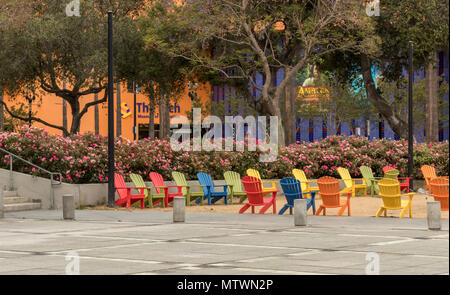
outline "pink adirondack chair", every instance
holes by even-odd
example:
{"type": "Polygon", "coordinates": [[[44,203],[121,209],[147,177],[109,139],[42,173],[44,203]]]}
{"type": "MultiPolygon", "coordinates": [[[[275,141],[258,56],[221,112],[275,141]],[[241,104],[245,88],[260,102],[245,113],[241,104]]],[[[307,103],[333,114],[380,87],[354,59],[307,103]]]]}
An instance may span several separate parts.
{"type": "Polygon", "coordinates": [[[276,214],[276,201],[277,191],[271,191],[272,197],[263,197],[268,194],[267,190],[263,195],[261,180],[255,177],[250,176],[246,176],[242,178],[242,182],[243,186],[248,198],[248,202],[239,210],[239,214],[244,213],[250,206],[253,214],[255,211],[255,206],[264,206],[260,209],[259,214],[264,214],[272,205],[273,209],[273,214],[276,214]]]}
{"type": "Polygon", "coordinates": [[[116,204],[121,206],[124,207],[130,208],[131,204],[132,204],[139,201],[141,202],[141,209],[144,209],[145,203],[144,204],[145,195],[144,190],[147,188],[127,187],[122,175],[115,173],[115,188],[118,193],[119,197],[119,199],[115,201],[116,204]],[[140,191],[140,193],[138,194],[132,194],[130,190],[135,189],[140,191]]]}
{"type": "MultiPolygon", "coordinates": [[[[159,173],[153,172],[150,173],[150,178],[155,188],[157,193],[160,194],[161,192],[161,188],[163,191],[165,196],[164,201],[164,207],[166,207],[167,208],[169,203],[172,202],[174,197],[179,196],[183,196],[182,190],[183,186],[166,186],[162,177],[159,173]],[[174,187],[178,188],[178,192],[174,193],[170,193],[168,192],[169,188],[171,188],[174,187]]],[[[155,204],[159,202],[161,200],[158,200],[155,204]]]]}

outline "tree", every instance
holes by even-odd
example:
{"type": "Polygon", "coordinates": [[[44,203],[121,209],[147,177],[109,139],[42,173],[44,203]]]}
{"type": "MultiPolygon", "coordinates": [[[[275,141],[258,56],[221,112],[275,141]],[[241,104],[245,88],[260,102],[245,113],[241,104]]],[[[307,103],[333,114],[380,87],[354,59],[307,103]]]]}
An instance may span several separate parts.
{"type": "MultiPolygon", "coordinates": [[[[16,0],[11,4],[4,0],[1,4],[7,6],[0,11],[0,41],[2,45],[0,49],[0,83],[9,95],[14,96],[24,93],[26,88],[30,89],[38,94],[53,94],[63,99],[71,107],[72,121],[70,128],[47,122],[44,118],[32,117],[32,120],[62,131],[64,135],[79,133],[81,120],[90,108],[107,100],[106,78],[107,74],[107,10],[112,8],[115,18],[115,31],[116,41],[127,42],[129,33],[127,24],[140,9],[145,1],[127,0],[116,1],[112,4],[107,0],[86,0],[81,2],[80,17],[66,15],[66,2],[58,0],[16,0]],[[102,92],[104,91],[103,99],[85,102],[85,96],[102,92]],[[62,87],[64,79],[69,87],[62,87]]],[[[23,120],[29,119],[13,114],[8,106],[4,104],[6,110],[11,116],[23,120]]]]}
{"type": "MultiPolygon", "coordinates": [[[[449,2],[437,0],[425,1],[406,0],[402,1],[387,0],[382,2],[380,9],[380,16],[364,17],[375,24],[376,31],[371,35],[364,36],[364,42],[371,45],[366,47],[358,53],[345,51],[334,52],[326,57],[321,65],[322,69],[333,70],[343,78],[352,81],[362,75],[364,87],[369,100],[393,130],[400,138],[407,139],[408,135],[407,117],[401,116],[392,108],[391,99],[381,95],[374,77],[374,68],[381,74],[386,81],[398,81],[405,76],[408,60],[408,41],[412,41],[414,45],[414,69],[423,68],[432,63],[437,50],[448,50],[448,24],[449,2]]],[[[430,88],[437,88],[437,83],[433,82],[428,85],[434,84],[430,88]]]]}
{"type": "MultiPolygon", "coordinates": [[[[291,83],[297,72],[310,62],[325,54],[340,49],[352,50],[362,45],[349,37],[343,38],[342,32],[346,32],[348,36],[363,34],[368,30],[366,24],[358,17],[362,10],[358,1],[336,1],[332,0],[302,1],[273,1],[235,0],[217,1],[202,0],[198,1],[184,1],[185,6],[162,6],[155,18],[154,26],[148,28],[148,43],[159,47],[174,56],[181,57],[193,62],[203,69],[219,71],[226,79],[242,79],[259,90],[264,114],[278,117],[279,144],[286,144],[284,128],[287,124],[283,118],[290,120],[289,116],[283,116],[280,106],[282,99],[288,97],[285,90],[291,83]],[[260,73],[263,77],[264,82],[262,86],[256,84],[252,77],[256,73],[260,73]],[[280,69],[284,69],[284,77],[279,84],[275,85],[276,74],[280,69]],[[174,33],[170,35],[165,34],[166,29],[174,33]]],[[[290,113],[295,108],[290,107],[290,113]]]]}
{"type": "Polygon", "coordinates": [[[150,1],[149,5],[143,14],[134,22],[127,24],[131,27],[127,30],[130,34],[126,37],[132,42],[123,43],[119,45],[121,48],[118,53],[117,72],[118,77],[122,80],[132,80],[139,85],[143,92],[148,97],[149,103],[149,138],[155,139],[155,126],[154,121],[156,105],[159,105],[160,133],[160,138],[167,138],[170,134],[170,123],[169,110],[170,98],[174,101],[178,100],[177,96],[185,89],[185,83],[189,73],[190,63],[183,58],[170,56],[158,47],[146,44],[146,28],[152,25],[156,21],[154,17],[155,10],[161,7],[160,1],[150,1]]]}

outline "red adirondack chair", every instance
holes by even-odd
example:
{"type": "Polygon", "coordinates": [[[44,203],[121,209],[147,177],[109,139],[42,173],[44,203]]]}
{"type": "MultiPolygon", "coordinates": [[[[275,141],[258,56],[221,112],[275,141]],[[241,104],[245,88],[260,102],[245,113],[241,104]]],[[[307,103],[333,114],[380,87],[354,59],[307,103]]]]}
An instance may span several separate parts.
{"type": "Polygon", "coordinates": [[[115,188],[118,193],[119,197],[119,199],[115,201],[116,204],[121,206],[124,207],[130,208],[131,204],[132,204],[139,201],[141,202],[141,209],[144,209],[144,203],[145,195],[144,190],[147,188],[127,187],[122,175],[115,173],[115,188]],[[140,191],[140,193],[138,194],[132,194],[130,190],[135,189],[140,191]]]}
{"type": "MultiPolygon", "coordinates": [[[[162,189],[165,196],[164,201],[164,207],[166,207],[167,208],[169,203],[172,202],[174,197],[179,196],[183,196],[182,190],[183,186],[166,186],[162,177],[159,173],[153,172],[150,173],[150,178],[155,188],[157,193],[160,194],[162,189]],[[170,193],[168,192],[169,188],[171,188],[174,187],[178,188],[178,192],[174,193],[170,193]]],[[[154,203],[155,204],[159,202],[161,201],[159,200],[154,203]]]]}
{"type": "Polygon", "coordinates": [[[242,178],[242,182],[245,191],[247,195],[248,199],[247,203],[239,210],[239,214],[244,213],[250,206],[253,214],[255,211],[255,206],[264,206],[260,209],[259,214],[263,214],[273,205],[273,214],[276,214],[276,201],[277,191],[273,191],[269,192],[265,191],[263,195],[261,180],[255,177],[250,176],[246,176],[242,178]],[[267,195],[271,193],[273,195],[270,197],[264,197],[264,195],[267,195]]]}

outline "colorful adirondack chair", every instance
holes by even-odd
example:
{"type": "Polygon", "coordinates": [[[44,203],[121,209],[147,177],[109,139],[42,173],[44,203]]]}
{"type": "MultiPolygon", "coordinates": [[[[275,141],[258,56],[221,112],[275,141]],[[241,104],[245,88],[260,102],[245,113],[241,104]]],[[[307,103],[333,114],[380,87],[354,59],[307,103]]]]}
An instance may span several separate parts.
{"type": "Polygon", "coordinates": [[[199,199],[200,204],[203,205],[203,199],[205,196],[205,194],[203,190],[204,185],[188,185],[185,177],[182,173],[175,171],[172,172],[172,177],[174,180],[177,186],[181,186],[182,188],[182,193],[186,198],[186,205],[189,206],[191,202],[191,201],[199,199]],[[198,187],[201,188],[201,191],[197,192],[190,190],[194,187],[198,187]]]}
{"type": "Polygon", "coordinates": [[[341,208],[338,212],[337,216],[341,216],[343,212],[347,209],[349,217],[351,215],[350,202],[352,195],[352,190],[345,189],[341,192],[340,189],[339,180],[333,177],[325,176],[318,179],[317,181],[319,188],[319,193],[322,199],[322,203],[319,207],[315,214],[315,215],[319,215],[323,210],[323,215],[326,215],[326,208],[341,208]],[[346,194],[348,198],[344,201],[341,201],[340,195],[346,194]]]}
{"type": "Polygon", "coordinates": [[[343,190],[343,193],[346,193],[348,189],[352,192],[352,196],[356,196],[355,195],[358,190],[363,190],[365,196],[366,194],[367,196],[367,187],[366,182],[364,178],[354,178],[352,179],[348,170],[348,169],[339,166],[337,170],[346,187],[347,188],[343,190]],[[356,181],[361,181],[361,183],[357,184],[356,181]]]}
{"type": "Polygon", "coordinates": [[[437,177],[430,180],[430,184],[431,190],[430,194],[433,196],[435,201],[439,201],[441,205],[441,210],[444,211],[449,211],[449,179],[444,177],[437,177]]]}
{"type": "Polygon", "coordinates": [[[377,181],[383,178],[378,177],[375,177],[371,168],[367,166],[362,166],[359,168],[362,175],[366,182],[367,188],[369,188],[372,196],[375,194],[379,194],[379,188],[377,184],[377,181]]]}
{"type": "Polygon", "coordinates": [[[160,201],[162,208],[164,205],[163,201],[165,196],[164,194],[153,194],[151,190],[151,187],[147,187],[141,175],[137,174],[130,174],[130,177],[133,183],[136,187],[142,187],[146,188],[144,191],[146,203],[148,203],[150,208],[153,208],[153,206],[160,201]],[[156,201],[153,200],[157,199],[156,200],[156,201]]]}
{"type": "Polygon", "coordinates": [[[402,210],[400,214],[400,218],[403,218],[406,212],[409,211],[409,217],[412,218],[412,201],[414,193],[401,194],[400,187],[400,183],[395,179],[384,178],[378,182],[380,189],[380,195],[383,201],[383,205],[379,209],[376,214],[376,217],[379,217],[384,211],[384,215],[387,216],[387,210],[402,210]],[[408,200],[402,200],[403,196],[408,196],[408,200]]]}
{"type": "MultiPolygon", "coordinates": [[[[213,181],[210,175],[206,173],[202,172],[197,173],[197,175],[200,184],[204,186],[203,189],[205,194],[205,198],[209,199],[208,200],[208,205],[209,205],[213,204],[219,200],[219,199],[224,198],[225,205],[229,203],[227,202],[228,196],[228,185],[214,185],[213,181]],[[215,191],[215,187],[223,187],[223,191],[221,192],[217,192],[215,191]]],[[[196,200],[197,203],[200,200],[196,200]]]]}
{"type": "Polygon", "coordinates": [[[115,173],[115,188],[119,196],[119,199],[115,201],[116,204],[125,207],[130,208],[133,203],[140,201],[141,203],[141,209],[144,209],[145,205],[145,196],[144,192],[146,187],[127,187],[122,175],[115,173]],[[130,190],[135,189],[141,192],[138,194],[132,194],[130,190]]]}
{"type": "Polygon", "coordinates": [[[168,207],[169,203],[172,202],[174,197],[178,196],[182,196],[182,186],[166,186],[162,177],[159,173],[153,172],[150,173],[150,178],[152,182],[157,193],[158,194],[164,193],[164,207],[168,207]],[[179,190],[175,193],[170,193],[168,192],[169,188],[172,188],[175,187],[179,190]]]}
{"type": "Polygon", "coordinates": [[[276,187],[276,181],[266,181],[262,180],[260,175],[259,171],[258,171],[254,169],[247,169],[246,173],[247,173],[248,176],[251,176],[259,179],[260,181],[261,179],[262,189],[264,193],[270,193],[277,190],[276,187]],[[272,185],[269,187],[264,187],[265,182],[266,183],[270,183],[272,185]]]}
{"type": "Polygon", "coordinates": [[[247,194],[248,200],[246,204],[239,210],[239,214],[244,213],[247,209],[251,207],[252,214],[255,213],[255,206],[264,206],[260,209],[259,214],[264,214],[272,205],[273,209],[273,214],[276,214],[276,201],[277,191],[271,191],[271,197],[265,197],[269,192],[264,192],[262,188],[262,184],[261,180],[255,177],[250,176],[246,176],[242,178],[242,182],[244,189],[247,194]]]}
{"type": "Polygon", "coordinates": [[[303,199],[305,194],[309,194],[312,196],[306,199],[307,201],[307,211],[311,206],[313,209],[313,214],[315,214],[315,194],[319,191],[302,192],[301,182],[297,178],[286,177],[288,178],[283,178],[280,182],[283,192],[286,198],[287,203],[283,207],[278,213],[280,215],[284,214],[284,213],[288,208],[291,215],[292,215],[292,209],[294,206],[294,199],[303,199]]]}
{"type": "Polygon", "coordinates": [[[224,178],[226,183],[230,188],[230,198],[231,204],[234,196],[235,196],[240,198],[240,202],[242,205],[243,201],[247,198],[247,195],[243,189],[240,174],[236,172],[230,171],[228,171],[224,173],[224,178]]]}
{"type": "MultiPolygon", "coordinates": [[[[312,181],[308,180],[304,171],[299,169],[293,169],[292,172],[293,176],[298,180],[300,181],[301,185],[301,189],[305,194],[312,191],[318,191],[318,187],[316,186],[312,186],[309,184],[315,181],[312,181]]],[[[307,198],[309,198],[309,196],[304,196],[307,198]]]]}
{"type": "MultiPolygon", "coordinates": [[[[424,165],[420,168],[426,182],[426,184],[424,187],[424,189],[429,191],[430,189],[430,183],[431,179],[438,177],[436,173],[435,167],[427,165],[424,165]]],[[[448,176],[439,176],[445,178],[449,179],[448,178],[448,176]]]]}
{"type": "Polygon", "coordinates": [[[393,179],[399,181],[400,185],[400,188],[402,192],[405,191],[408,193],[409,193],[409,188],[410,184],[409,182],[410,178],[408,177],[398,177],[399,173],[399,170],[395,169],[391,169],[384,172],[384,178],[393,179]]]}

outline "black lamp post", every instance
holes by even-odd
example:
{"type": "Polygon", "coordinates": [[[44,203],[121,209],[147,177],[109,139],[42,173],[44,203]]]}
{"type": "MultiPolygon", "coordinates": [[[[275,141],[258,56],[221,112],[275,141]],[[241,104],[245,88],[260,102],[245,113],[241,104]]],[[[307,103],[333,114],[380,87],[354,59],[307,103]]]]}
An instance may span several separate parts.
{"type": "Polygon", "coordinates": [[[408,177],[411,177],[409,184],[412,191],[413,187],[413,166],[414,168],[413,159],[413,46],[412,41],[409,41],[409,52],[408,56],[409,62],[409,72],[408,77],[409,75],[408,92],[408,177]]]}
{"type": "Polygon", "coordinates": [[[138,85],[133,80],[134,98],[134,109],[133,113],[134,119],[133,131],[134,139],[135,141],[137,138],[137,116],[136,111],[137,95],[137,91],[138,85]]]}
{"type": "Polygon", "coordinates": [[[114,207],[115,196],[114,181],[114,128],[114,90],[113,67],[113,22],[112,20],[113,16],[112,11],[108,11],[108,207],[114,207]]]}
{"type": "Polygon", "coordinates": [[[31,127],[32,121],[32,104],[35,99],[35,95],[34,91],[30,94],[28,88],[26,91],[25,97],[29,103],[29,120],[28,118],[29,123],[29,127],[31,127]]]}

